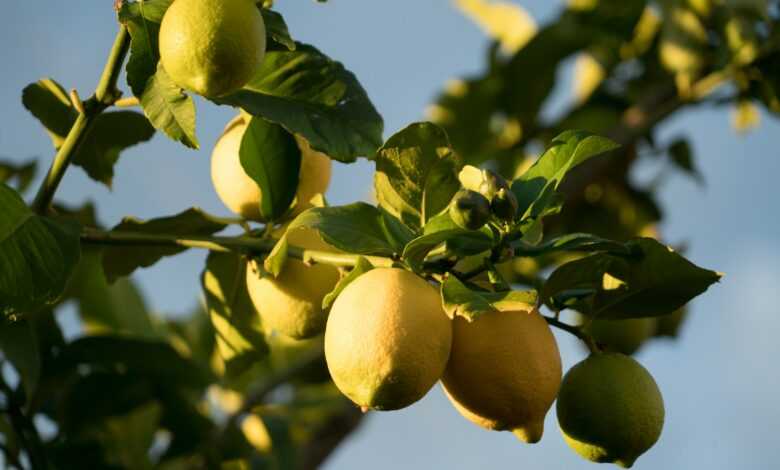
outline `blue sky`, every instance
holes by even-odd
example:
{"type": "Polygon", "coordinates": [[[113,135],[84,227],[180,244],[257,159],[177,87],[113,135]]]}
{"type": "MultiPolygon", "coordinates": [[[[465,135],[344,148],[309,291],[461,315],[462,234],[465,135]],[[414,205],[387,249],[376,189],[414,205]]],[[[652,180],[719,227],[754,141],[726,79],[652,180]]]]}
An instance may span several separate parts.
{"type": "MultiPolygon", "coordinates": [[[[635,468],[771,469],[780,458],[774,424],[780,421],[780,374],[771,361],[780,352],[778,306],[780,302],[780,231],[775,180],[780,171],[780,122],[764,114],[761,127],[744,137],[732,132],[727,109],[700,108],[677,116],[662,127],[662,136],[689,135],[707,185],[703,189],[681,175],[669,179],[661,196],[667,215],[661,231],[671,243],[689,243],[688,256],[698,264],[727,273],[725,279],[696,301],[680,342],[658,341],[642,351],[637,358],[653,373],[665,397],[668,418],[660,442],[635,464],[635,468]]],[[[277,1],[295,38],[314,44],[355,72],[384,116],[387,134],[424,117],[424,110],[447,79],[480,71],[487,39],[446,0],[333,0],[326,4],[297,0],[277,1]]],[[[4,7],[0,43],[3,71],[0,78],[0,157],[19,161],[38,156],[45,167],[54,152],[40,126],[20,105],[21,88],[47,75],[87,96],[93,89],[116,30],[109,0],[98,2],[10,2],[4,7]]],[[[328,469],[444,468],[449,469],[498,468],[585,469],[597,467],[579,459],[564,446],[551,412],[543,442],[532,446],[519,444],[510,434],[483,431],[462,419],[449,405],[438,386],[425,399],[404,411],[372,414],[362,431],[349,439],[328,462],[328,469]]],[[[196,204],[213,213],[227,214],[210,186],[208,153],[233,111],[198,102],[199,151],[189,151],[158,134],[151,143],[126,152],[117,166],[113,192],[95,184],[75,167],[66,176],[57,197],[75,204],[88,199],[99,201],[99,213],[105,224],[113,225],[124,215],[148,217],[174,213],[196,204]]],[[[194,251],[136,275],[153,308],[172,313],[189,311],[198,300],[203,253],[194,251]]],[[[329,199],[338,205],[368,195],[372,168],[364,162],[349,166],[337,165],[329,199]]],[[[563,2],[520,1],[538,21],[550,18],[563,2]]],[[[558,334],[565,367],[584,357],[581,348],[570,337],[558,334]]]]}

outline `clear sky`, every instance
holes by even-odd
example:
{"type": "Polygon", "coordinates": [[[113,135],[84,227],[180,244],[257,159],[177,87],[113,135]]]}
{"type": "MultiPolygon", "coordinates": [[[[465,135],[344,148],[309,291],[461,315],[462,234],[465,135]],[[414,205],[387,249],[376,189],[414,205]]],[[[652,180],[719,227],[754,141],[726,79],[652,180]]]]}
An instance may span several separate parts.
{"type": "MultiPolygon", "coordinates": [[[[773,360],[780,352],[780,288],[780,220],[775,183],[780,170],[780,122],[764,114],[761,127],[744,137],[731,130],[728,109],[701,108],[676,117],[662,128],[662,135],[689,134],[706,183],[702,189],[683,176],[669,178],[661,198],[667,213],[661,230],[670,243],[689,243],[688,256],[700,265],[727,273],[724,279],[693,304],[692,314],[679,342],[654,342],[637,357],[653,373],[665,397],[668,418],[660,442],[635,464],[636,469],[772,469],[780,459],[775,425],[780,421],[780,374],[773,360]]],[[[325,5],[303,0],[277,0],[295,38],[312,43],[354,71],[385,118],[387,134],[425,116],[423,112],[446,80],[481,70],[487,38],[445,0],[333,0],[325,5]]],[[[13,1],[4,5],[0,33],[0,157],[19,161],[38,156],[46,167],[53,153],[45,133],[21,105],[21,89],[27,84],[47,75],[87,96],[95,85],[116,29],[109,0],[85,2],[13,1]]],[[[547,431],[541,443],[531,446],[518,443],[511,434],[484,431],[463,420],[448,404],[438,385],[425,399],[404,411],[372,414],[361,431],[349,439],[328,462],[327,469],[469,469],[484,468],[583,469],[599,467],[582,461],[567,449],[559,435],[553,413],[548,416],[547,431]]],[[[124,214],[145,217],[172,214],[197,204],[210,212],[226,214],[210,185],[208,153],[233,111],[199,101],[198,130],[202,150],[190,151],[158,134],[151,143],[126,151],[117,166],[113,192],[91,181],[77,167],[67,173],[57,197],[75,204],[88,199],[98,200],[102,222],[113,226],[124,214]]],[[[194,251],[136,275],[153,308],[172,313],[189,311],[198,300],[203,253],[194,251]]],[[[364,162],[349,166],[337,165],[329,201],[338,204],[366,197],[370,188],[371,166],[364,162]]],[[[518,1],[542,22],[562,6],[562,1],[526,0],[518,1]]],[[[565,368],[584,357],[580,346],[564,335],[559,336],[565,368]]]]}

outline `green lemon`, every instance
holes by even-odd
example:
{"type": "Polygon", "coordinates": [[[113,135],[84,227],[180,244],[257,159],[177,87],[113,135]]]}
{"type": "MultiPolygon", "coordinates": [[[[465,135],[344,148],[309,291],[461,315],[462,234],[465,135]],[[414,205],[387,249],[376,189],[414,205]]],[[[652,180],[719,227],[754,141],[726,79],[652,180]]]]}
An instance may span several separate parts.
{"type": "Polygon", "coordinates": [[[597,343],[603,346],[606,350],[630,355],[638,351],[644,342],[653,336],[656,331],[658,321],[654,318],[635,318],[637,319],[615,320],[594,320],[585,327],[586,331],[590,334],[597,343]]]}
{"type": "Polygon", "coordinates": [[[577,453],[588,460],[601,463],[613,463],[626,468],[631,467],[637,458],[651,447],[660,437],[664,420],[664,406],[662,397],[657,385],[650,373],[634,359],[620,353],[599,353],[592,355],[570,369],[564,377],[559,393],[556,407],[559,425],[567,444],[577,453]]]}
{"type": "Polygon", "coordinates": [[[261,13],[253,0],[175,0],[164,15],[159,31],[159,52],[163,67],[173,81],[181,87],[207,97],[218,97],[240,89],[250,80],[261,64],[265,53],[266,39],[265,28],[261,13]]]}

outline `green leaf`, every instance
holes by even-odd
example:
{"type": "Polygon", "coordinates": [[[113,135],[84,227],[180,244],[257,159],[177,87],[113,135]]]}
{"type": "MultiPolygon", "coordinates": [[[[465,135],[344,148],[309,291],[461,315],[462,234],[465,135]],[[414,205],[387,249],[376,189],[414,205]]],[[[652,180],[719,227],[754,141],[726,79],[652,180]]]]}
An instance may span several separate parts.
{"type": "MultiPolygon", "coordinates": [[[[110,187],[113,176],[113,169],[122,151],[137,144],[150,140],[154,134],[154,129],[143,115],[132,111],[105,112],[96,117],[94,123],[77,149],[73,157],[73,163],[83,168],[91,178],[110,187]]],[[[23,104],[43,125],[49,134],[56,149],[60,147],[78,116],[78,112],[71,104],[66,92],[61,86],[51,79],[44,79],[26,87],[23,92],[23,104]]]]}
{"type": "Polygon", "coordinates": [[[205,269],[201,277],[207,307],[216,336],[218,350],[225,363],[227,376],[231,378],[236,378],[261,360],[268,353],[260,318],[253,305],[246,287],[246,277],[247,261],[242,257],[232,253],[219,253],[213,252],[208,255],[205,269]]]}
{"type": "Polygon", "coordinates": [[[293,136],[283,128],[264,119],[253,117],[244,132],[240,148],[240,159],[243,169],[259,186],[262,196],[259,202],[259,211],[263,220],[271,221],[277,220],[287,212],[295,197],[298,184],[301,162],[301,152],[293,136]]]}
{"type": "Polygon", "coordinates": [[[185,93],[183,89],[174,83],[159,63],[155,74],[149,78],[140,100],[144,113],[154,127],[162,131],[174,141],[178,141],[189,148],[198,149],[199,145],[196,135],[196,113],[193,99],[185,93]]]}
{"type": "Polygon", "coordinates": [[[623,256],[607,253],[599,253],[562,265],[551,274],[542,290],[542,300],[552,308],[558,310],[564,307],[572,308],[594,318],[609,319],[619,319],[658,316],[670,314],[704,291],[720,279],[721,274],[698,267],[668,247],[651,238],[639,238],[625,244],[633,255],[623,256]]]}
{"type": "Polygon", "coordinates": [[[581,233],[573,233],[558,237],[539,245],[535,245],[519,240],[513,244],[516,256],[539,256],[562,251],[570,252],[595,252],[604,251],[619,254],[629,255],[630,251],[625,244],[599,237],[591,234],[581,233]]]}
{"type": "Polygon", "coordinates": [[[364,90],[352,73],[311,46],[299,44],[295,51],[269,51],[255,77],[245,88],[227,96],[216,99],[217,103],[240,107],[250,113],[281,125],[290,132],[304,137],[314,150],[322,152],[334,159],[344,162],[353,162],[360,156],[372,156],[382,142],[383,122],[364,90]]]}
{"type": "Polygon", "coordinates": [[[460,255],[476,254],[492,248],[493,244],[492,232],[487,227],[474,231],[460,228],[453,222],[448,213],[445,212],[430,220],[425,227],[424,234],[408,242],[404,248],[402,257],[414,271],[422,270],[423,261],[429,252],[446,241],[448,249],[460,255]]]}
{"type": "MultiPolygon", "coordinates": [[[[128,232],[143,234],[206,236],[211,235],[224,229],[225,225],[212,219],[198,208],[191,208],[173,216],[154,219],[146,221],[131,217],[124,218],[121,223],[114,227],[111,231],[128,232]]],[[[130,275],[135,269],[150,267],[164,257],[179,254],[188,248],[181,246],[130,246],[126,245],[106,247],[103,253],[103,267],[106,277],[110,283],[115,282],[117,278],[130,275]]]]}
{"type": "Polygon", "coordinates": [[[322,305],[322,309],[329,309],[338,296],[347,286],[361,275],[369,271],[374,268],[372,264],[363,257],[359,257],[357,262],[353,269],[345,276],[340,279],[332,291],[323,298],[322,305]]]}
{"type": "Polygon", "coordinates": [[[158,44],[158,39],[160,24],[165,13],[174,0],[146,0],[138,2],[123,2],[118,16],[120,22],[126,26],[131,37],[130,56],[126,65],[127,81],[134,95],[138,97],[142,96],[149,80],[156,72],[159,59],[158,44]]]}
{"type": "Polygon", "coordinates": [[[204,388],[213,380],[210,374],[198,365],[183,357],[169,344],[161,341],[126,337],[115,335],[102,335],[82,337],[66,345],[60,355],[61,366],[76,367],[80,365],[99,366],[112,368],[149,377],[162,384],[169,384],[175,387],[204,388]]]}
{"type": "Polygon", "coordinates": [[[462,164],[453,152],[446,134],[443,129],[432,123],[414,123],[394,135],[378,150],[375,160],[376,168],[374,184],[379,205],[414,229],[421,227],[431,218],[446,208],[453,196],[462,187],[458,177],[462,164]]]}
{"type": "Polygon", "coordinates": [[[453,320],[457,315],[471,322],[484,313],[499,311],[521,310],[530,311],[536,306],[537,296],[535,291],[478,292],[470,289],[455,276],[448,276],[441,286],[441,294],[443,306],[446,314],[453,320]]]}
{"type": "Polygon", "coordinates": [[[385,212],[367,203],[358,202],[346,206],[328,207],[317,207],[306,210],[290,223],[287,232],[302,227],[307,227],[317,230],[324,241],[330,245],[344,252],[366,255],[376,255],[391,256],[400,252],[412,236],[408,229],[399,221],[385,212]]]}
{"type": "Polygon", "coordinates": [[[263,263],[263,268],[274,277],[278,277],[281,273],[288,257],[288,246],[289,248],[286,232],[274,246],[272,250],[265,259],[263,263]]]}
{"type": "Polygon", "coordinates": [[[261,13],[263,17],[266,30],[266,34],[269,40],[268,42],[269,50],[273,48],[273,42],[285,48],[290,51],[294,51],[296,48],[296,44],[291,37],[286,23],[280,13],[265,8],[261,8],[261,13]]]}
{"type": "Polygon", "coordinates": [[[555,204],[557,198],[555,190],[559,187],[567,172],[591,158],[601,155],[618,147],[618,145],[606,138],[594,135],[584,131],[566,131],[553,139],[550,148],[519,178],[512,183],[512,190],[517,197],[519,204],[519,213],[524,214],[522,219],[530,217],[534,218],[542,216],[551,204],[555,204]]]}
{"type": "Polygon", "coordinates": [[[32,161],[18,165],[11,162],[4,161],[0,161],[0,183],[4,183],[8,184],[12,180],[16,180],[16,190],[20,193],[24,193],[31,183],[35,176],[37,168],[37,161],[32,161]]]}
{"type": "Polygon", "coordinates": [[[155,402],[150,402],[124,415],[111,417],[104,422],[100,428],[99,438],[103,445],[104,451],[110,462],[122,468],[131,468],[141,470],[150,470],[154,468],[150,458],[150,449],[155,440],[160,422],[162,411],[160,404],[155,402]]]}
{"type": "Polygon", "coordinates": [[[27,319],[9,322],[5,319],[0,319],[0,349],[4,358],[12,364],[18,373],[26,395],[28,404],[37,388],[41,373],[41,356],[38,343],[38,339],[32,323],[27,319]]]}
{"type": "Polygon", "coordinates": [[[4,184],[0,183],[0,231],[0,315],[9,316],[33,312],[46,305],[51,304],[59,298],[80,256],[79,228],[76,224],[58,223],[50,219],[35,215],[16,192],[4,184]]]}

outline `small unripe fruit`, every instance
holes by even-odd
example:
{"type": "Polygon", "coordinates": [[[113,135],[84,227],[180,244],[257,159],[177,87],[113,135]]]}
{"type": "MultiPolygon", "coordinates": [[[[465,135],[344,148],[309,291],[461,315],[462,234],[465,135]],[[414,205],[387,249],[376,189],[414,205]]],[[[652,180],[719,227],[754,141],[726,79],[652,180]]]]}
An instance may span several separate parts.
{"type": "Polygon", "coordinates": [[[490,201],[495,197],[498,192],[502,189],[509,191],[509,185],[505,179],[499,174],[486,168],[483,172],[483,181],[480,186],[480,193],[490,201]]]}
{"type": "Polygon", "coordinates": [[[514,193],[510,190],[503,188],[501,188],[492,199],[491,204],[491,209],[494,215],[500,219],[506,221],[513,220],[517,214],[519,203],[514,193]]]}
{"type": "Polygon", "coordinates": [[[491,211],[490,204],[487,198],[481,194],[467,189],[461,189],[454,197],[449,208],[449,214],[457,226],[469,230],[477,230],[486,224],[490,217],[491,211]]]}

